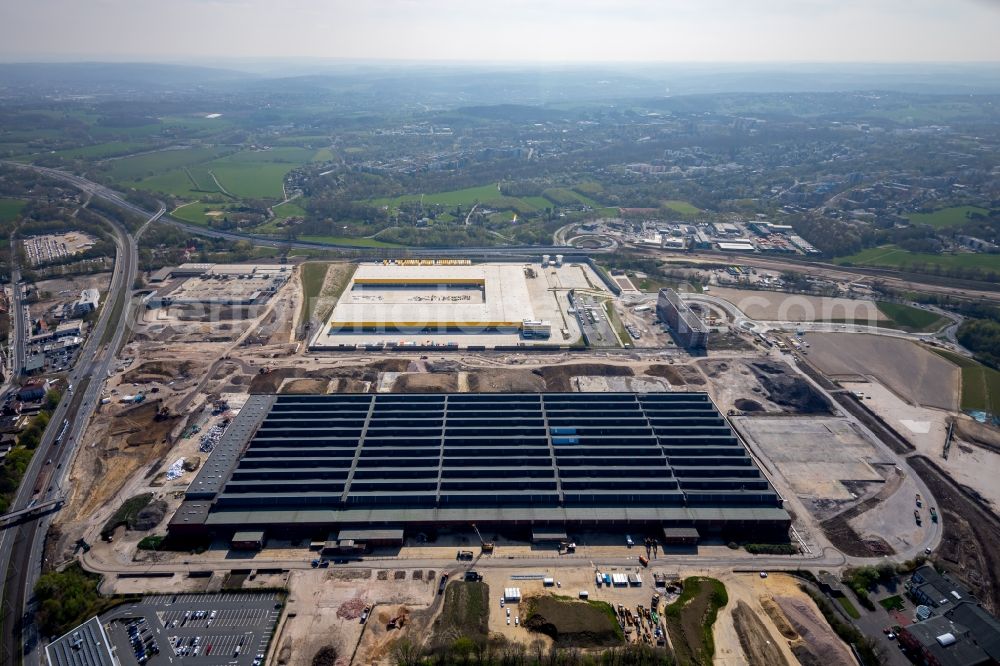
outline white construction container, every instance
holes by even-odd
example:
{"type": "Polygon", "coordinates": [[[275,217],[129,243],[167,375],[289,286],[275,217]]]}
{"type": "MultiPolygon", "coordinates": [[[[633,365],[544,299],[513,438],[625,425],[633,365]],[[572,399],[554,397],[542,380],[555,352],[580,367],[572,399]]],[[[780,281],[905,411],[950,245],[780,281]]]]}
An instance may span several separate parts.
{"type": "Polygon", "coordinates": [[[504,590],[504,599],[506,603],[518,603],[521,598],[521,593],[520,588],[514,587],[505,587],[504,590]]]}

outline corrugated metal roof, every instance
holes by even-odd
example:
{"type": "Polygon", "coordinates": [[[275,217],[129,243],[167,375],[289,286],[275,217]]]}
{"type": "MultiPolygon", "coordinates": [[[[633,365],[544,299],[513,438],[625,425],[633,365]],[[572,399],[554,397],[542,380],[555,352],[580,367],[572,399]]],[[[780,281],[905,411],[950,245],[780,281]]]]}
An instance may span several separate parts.
{"type": "Polygon", "coordinates": [[[46,648],[46,654],[50,666],[117,666],[116,661],[112,656],[109,641],[98,618],[94,617],[73,629],[51,643],[46,648]]]}

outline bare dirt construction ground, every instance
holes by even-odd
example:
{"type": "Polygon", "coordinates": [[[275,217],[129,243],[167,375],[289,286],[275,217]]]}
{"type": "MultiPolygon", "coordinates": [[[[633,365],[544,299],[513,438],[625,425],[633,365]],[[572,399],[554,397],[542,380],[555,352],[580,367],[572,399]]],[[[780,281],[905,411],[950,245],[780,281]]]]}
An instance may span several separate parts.
{"type": "Polygon", "coordinates": [[[995,482],[1000,476],[1000,432],[976,422],[968,416],[910,404],[877,382],[858,383],[842,382],[843,387],[864,395],[863,403],[916,448],[917,452],[934,460],[953,480],[972,489],[991,505],[995,512],[1000,511],[1000,484],[995,482]],[[947,453],[947,457],[943,457],[950,422],[955,422],[953,439],[947,453]]]}
{"type": "Polygon", "coordinates": [[[831,664],[846,664],[855,663],[853,657],[847,647],[834,633],[812,601],[802,598],[801,594],[796,597],[782,595],[773,597],[775,602],[790,625],[799,636],[809,652],[816,660],[812,663],[831,664]]]}
{"type": "Polygon", "coordinates": [[[806,666],[829,666],[854,663],[846,645],[837,637],[811,599],[799,586],[799,581],[790,576],[773,573],[766,579],[761,579],[755,574],[726,573],[719,576],[726,586],[730,601],[720,612],[714,628],[716,647],[715,666],[728,666],[742,664],[769,666],[773,664],[802,664],[806,666]],[[767,659],[761,660],[758,655],[765,655],[767,659]]]}
{"type": "Polygon", "coordinates": [[[657,377],[667,380],[671,386],[703,387],[707,382],[706,378],[697,365],[679,365],[653,364],[646,369],[645,374],[650,376],[657,377]]]}
{"type": "Polygon", "coordinates": [[[712,296],[722,298],[732,303],[751,319],[771,321],[834,321],[841,320],[862,323],[881,321],[887,319],[873,301],[823,297],[758,290],[744,290],[722,287],[713,287],[710,292],[712,296]]]}
{"type": "Polygon", "coordinates": [[[159,417],[158,412],[162,403],[158,401],[150,401],[124,411],[110,423],[99,441],[91,446],[99,450],[99,455],[89,457],[87,465],[75,465],[71,473],[70,496],[62,513],[69,519],[77,519],[91,515],[111,498],[139,468],[164,455],[171,445],[169,434],[177,422],[176,417],[159,417]]]}
{"type": "Polygon", "coordinates": [[[972,492],[957,484],[946,476],[932,459],[920,455],[909,458],[909,463],[925,482],[938,503],[944,531],[941,543],[937,552],[938,562],[968,584],[983,605],[992,612],[996,612],[1000,601],[1000,519],[972,492]]]}
{"type": "Polygon", "coordinates": [[[421,610],[427,608],[437,597],[437,573],[425,570],[329,570],[295,571],[289,578],[289,598],[285,617],[275,638],[275,663],[293,666],[309,666],[315,654],[325,646],[332,646],[338,654],[337,663],[346,666],[354,656],[354,663],[377,663],[390,656],[392,643],[405,636],[419,640],[429,627],[429,618],[420,618],[421,610]],[[387,630],[386,625],[391,617],[407,616],[406,624],[402,630],[387,630]],[[360,621],[361,610],[367,605],[373,605],[370,618],[364,625],[360,621]]]}
{"type": "MultiPolygon", "coordinates": [[[[823,397],[817,392],[787,364],[765,359],[747,360],[732,358],[720,359],[702,359],[695,363],[709,380],[706,388],[691,387],[695,390],[707,390],[724,413],[730,410],[773,413],[828,413],[829,407],[823,397]]],[[[661,369],[668,375],[675,366],[652,366],[661,369]]]]}
{"type": "MultiPolygon", "coordinates": [[[[713,663],[717,666],[792,664],[802,663],[811,666],[819,666],[819,661],[808,661],[810,656],[803,640],[774,600],[774,595],[780,595],[807,606],[813,606],[811,599],[799,588],[797,580],[790,576],[774,573],[763,580],[756,574],[722,573],[717,576],[726,586],[729,602],[720,612],[714,627],[716,651],[713,663]]],[[[841,643],[816,610],[825,630],[821,640],[841,643]]],[[[828,665],[852,662],[829,661],[823,663],[828,665]]]]}
{"type": "Polygon", "coordinates": [[[848,420],[836,417],[814,418],[735,417],[732,422],[746,440],[782,491],[797,516],[797,529],[808,533],[810,525],[818,524],[830,543],[847,554],[861,557],[880,556],[907,549],[922,538],[924,527],[915,524],[911,517],[913,496],[919,490],[914,479],[899,472],[891,459],[883,459],[872,442],[848,420]],[[807,518],[795,507],[800,506],[816,521],[799,522],[807,518]]]}
{"type": "Polygon", "coordinates": [[[284,382],[279,388],[278,393],[287,394],[305,395],[314,394],[324,394],[328,392],[331,380],[325,379],[291,379],[284,382]]]}
{"type": "Polygon", "coordinates": [[[810,344],[809,359],[824,373],[833,378],[865,377],[877,380],[911,403],[957,411],[960,392],[960,369],[947,360],[908,340],[892,337],[850,333],[807,333],[805,337],[810,344]]]}
{"type": "Polygon", "coordinates": [[[759,616],[744,601],[738,601],[732,613],[734,627],[739,637],[741,647],[749,664],[765,664],[777,666],[783,666],[789,663],[782,653],[777,644],[773,642],[759,616]]]}
{"type": "Polygon", "coordinates": [[[75,276],[41,281],[36,284],[39,300],[29,305],[29,310],[33,319],[56,315],[61,316],[64,305],[72,304],[80,298],[80,292],[85,289],[98,289],[103,297],[109,287],[111,273],[97,273],[90,275],[75,276]]]}

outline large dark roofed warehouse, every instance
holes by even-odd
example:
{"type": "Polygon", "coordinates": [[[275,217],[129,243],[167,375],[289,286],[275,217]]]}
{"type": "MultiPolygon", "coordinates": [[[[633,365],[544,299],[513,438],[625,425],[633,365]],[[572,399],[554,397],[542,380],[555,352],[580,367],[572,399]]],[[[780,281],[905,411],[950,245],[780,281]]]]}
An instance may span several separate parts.
{"type": "Polygon", "coordinates": [[[337,530],[390,529],[409,534],[436,527],[469,528],[472,523],[518,537],[544,528],[604,531],[694,528],[703,536],[785,538],[790,520],[783,503],[706,393],[675,393],[459,394],[419,395],[371,394],[252,396],[216,447],[170,523],[171,535],[230,537],[236,531],[261,530],[272,536],[322,536],[337,530]]]}

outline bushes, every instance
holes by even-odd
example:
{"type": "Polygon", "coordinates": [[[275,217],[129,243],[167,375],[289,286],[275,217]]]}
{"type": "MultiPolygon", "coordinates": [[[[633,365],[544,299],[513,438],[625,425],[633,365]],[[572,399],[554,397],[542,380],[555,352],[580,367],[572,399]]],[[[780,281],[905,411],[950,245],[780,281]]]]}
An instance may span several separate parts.
{"type": "Polygon", "coordinates": [[[878,584],[891,581],[896,575],[895,566],[889,563],[883,563],[876,567],[868,566],[848,569],[844,573],[842,580],[853,592],[863,607],[870,611],[875,611],[875,604],[869,597],[869,591],[875,588],[878,584]]]}
{"type": "Polygon", "coordinates": [[[137,547],[142,550],[158,550],[165,537],[163,536],[147,536],[140,540],[137,547]]]}
{"type": "Polygon", "coordinates": [[[38,602],[36,621],[44,633],[48,635],[60,634],[82,622],[91,616],[101,612],[114,603],[113,599],[103,597],[98,593],[99,577],[84,571],[78,564],[74,563],[61,572],[46,573],[40,577],[35,587],[35,592],[38,602]]]}
{"type": "Polygon", "coordinates": [[[0,512],[7,513],[14,496],[33,455],[33,451],[26,448],[14,448],[0,463],[0,512]]]}
{"type": "Polygon", "coordinates": [[[995,368],[1000,368],[1000,323],[989,319],[967,319],[960,326],[957,333],[957,338],[960,343],[975,354],[976,358],[985,364],[995,368]]]}

